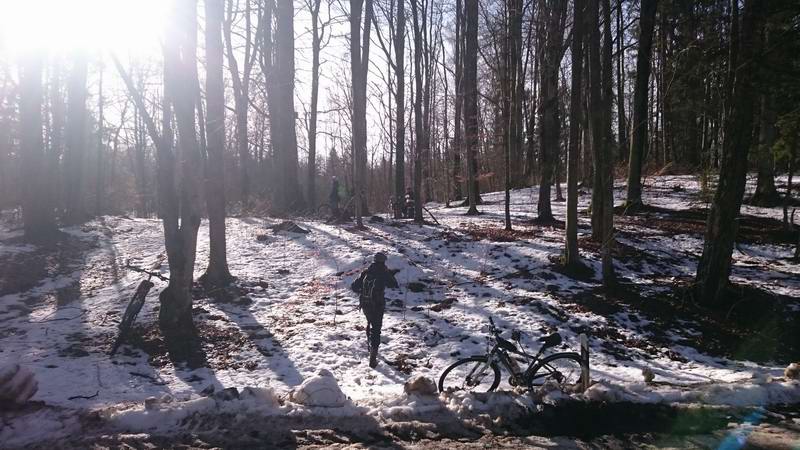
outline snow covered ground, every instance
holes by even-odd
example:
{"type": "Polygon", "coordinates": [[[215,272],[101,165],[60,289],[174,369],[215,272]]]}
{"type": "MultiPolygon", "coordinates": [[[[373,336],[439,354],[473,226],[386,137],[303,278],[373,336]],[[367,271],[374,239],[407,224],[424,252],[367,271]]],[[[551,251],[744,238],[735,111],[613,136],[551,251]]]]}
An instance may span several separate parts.
{"type": "MultiPolygon", "coordinates": [[[[484,194],[480,217],[464,217],[465,209],[428,205],[441,226],[393,222],[369,223],[367,232],[310,220],[297,222],[310,234],[272,233],[268,227],[278,220],[234,217],[227,221],[230,271],[238,278],[244,297],[224,302],[202,297],[195,302],[195,322],[215,334],[224,351],[208,354],[208,367],[193,370],[133,346],[124,346],[113,359],[107,355],[123,310],[142,276],[124,268],[126,261],[145,268],[163,261],[163,232],[159,221],[108,216],[79,227],[64,230],[77,242],[61,252],[69,256],[40,258],[34,246],[13,243],[19,231],[0,230],[0,258],[36,255],[45,275],[22,291],[0,293],[0,365],[16,361],[34,370],[40,382],[35,399],[56,407],[107,410],[125,405],[141,405],[146,398],[167,396],[184,401],[199,399],[208,386],[270,388],[283,395],[323,367],[331,371],[354,404],[392,403],[411,374],[435,378],[456,358],[485,352],[487,316],[492,316],[502,328],[523,330],[525,346],[537,349],[536,339],[557,330],[565,338],[561,350],[578,350],[578,333],[590,334],[592,379],[602,382],[594,390],[596,399],[750,405],[800,401],[800,384],[780,379],[786,361],[756,363],[709,354],[686,344],[703,332],[689,322],[679,329],[661,330],[672,342],[652,337],[654,318],[619,305],[605,315],[574,300],[597,289],[599,279],[576,280],[554,270],[552,261],[563,251],[563,230],[524,223],[535,215],[536,190],[526,189],[512,192],[512,213],[518,240],[483,239],[489,228],[502,229],[503,193],[484,194]],[[380,366],[368,368],[363,316],[348,285],[378,250],[389,254],[389,267],[398,269],[401,289],[388,291],[380,366]],[[644,385],[641,370],[646,367],[655,372],[655,385],[644,385]]],[[[665,232],[645,221],[620,221],[619,242],[633,254],[615,261],[618,273],[647,292],[665,291],[670,281],[692,278],[702,246],[702,234],[665,232]]],[[[782,262],[793,254],[791,245],[756,242],[738,245],[732,280],[791,298],[785,308],[800,311],[800,265],[782,262]]],[[[701,208],[696,177],[672,176],[646,179],[645,203],[670,210],[701,208]]],[[[137,321],[150,331],[157,319],[158,293],[165,283],[157,280],[137,321]]],[[[196,276],[202,274],[208,256],[208,229],[205,221],[200,231],[196,276]]],[[[745,206],[744,214],[780,219],[782,210],[745,206]]],[[[582,255],[599,276],[599,255],[584,248],[582,255]]],[[[580,237],[589,237],[589,216],[582,213],[580,237]]],[[[554,215],[563,221],[565,203],[553,203],[554,215]]],[[[590,196],[581,190],[580,210],[588,208],[590,196]]]]}

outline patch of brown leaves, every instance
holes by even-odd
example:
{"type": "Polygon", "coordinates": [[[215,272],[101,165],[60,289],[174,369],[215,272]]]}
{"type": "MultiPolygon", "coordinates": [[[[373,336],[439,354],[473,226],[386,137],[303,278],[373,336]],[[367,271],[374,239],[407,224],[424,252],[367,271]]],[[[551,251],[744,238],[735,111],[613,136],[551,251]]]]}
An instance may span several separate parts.
{"type": "Polygon", "coordinates": [[[495,242],[515,242],[521,240],[529,240],[535,238],[536,235],[533,229],[520,229],[506,230],[503,228],[488,226],[467,226],[461,228],[464,232],[474,240],[485,240],[495,242]]]}

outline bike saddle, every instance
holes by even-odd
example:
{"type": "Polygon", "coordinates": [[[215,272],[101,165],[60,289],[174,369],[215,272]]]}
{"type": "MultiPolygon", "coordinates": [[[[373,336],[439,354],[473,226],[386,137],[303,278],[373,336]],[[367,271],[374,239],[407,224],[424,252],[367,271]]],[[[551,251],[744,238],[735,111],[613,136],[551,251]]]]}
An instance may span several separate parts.
{"type": "Polygon", "coordinates": [[[539,338],[539,341],[543,343],[543,347],[553,347],[558,345],[562,342],[562,338],[559,333],[553,333],[551,335],[539,338]]]}

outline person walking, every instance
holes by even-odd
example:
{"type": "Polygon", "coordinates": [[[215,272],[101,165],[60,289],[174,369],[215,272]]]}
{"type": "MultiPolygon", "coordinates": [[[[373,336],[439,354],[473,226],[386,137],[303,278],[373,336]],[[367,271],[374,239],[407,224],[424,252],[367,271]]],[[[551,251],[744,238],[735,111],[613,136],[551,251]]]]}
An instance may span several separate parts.
{"type": "Polygon", "coordinates": [[[381,334],[382,322],[385,309],[385,301],[384,292],[386,288],[399,288],[395,275],[399,271],[387,268],[386,264],[387,258],[386,254],[380,251],[374,255],[373,263],[351,284],[351,288],[354,292],[359,293],[359,305],[367,320],[366,333],[369,352],[369,365],[373,368],[377,366],[377,357],[381,334]]]}
{"type": "Polygon", "coordinates": [[[339,193],[340,187],[338,179],[334,176],[332,180],[332,185],[331,190],[329,196],[329,204],[331,209],[332,217],[337,219],[339,216],[339,204],[340,198],[339,193]]]}

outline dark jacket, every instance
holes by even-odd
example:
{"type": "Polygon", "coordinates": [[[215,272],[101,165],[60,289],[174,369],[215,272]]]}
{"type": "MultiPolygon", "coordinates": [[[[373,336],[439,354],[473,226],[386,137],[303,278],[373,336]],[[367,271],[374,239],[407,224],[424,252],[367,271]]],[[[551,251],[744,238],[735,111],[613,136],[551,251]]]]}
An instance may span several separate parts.
{"type": "Polygon", "coordinates": [[[385,288],[398,288],[399,285],[395,277],[395,272],[388,269],[384,263],[373,262],[351,285],[351,289],[355,292],[361,294],[366,279],[374,280],[374,286],[371,293],[373,299],[383,299],[385,288]]]}
{"type": "Polygon", "coordinates": [[[340,184],[339,184],[338,180],[333,180],[331,191],[329,195],[329,200],[331,204],[336,204],[338,205],[340,199],[339,192],[339,188],[340,184]]]}

